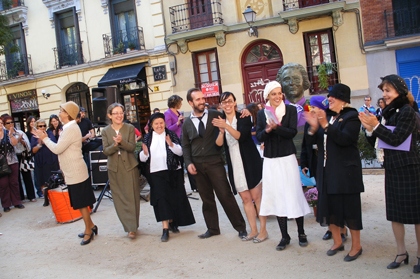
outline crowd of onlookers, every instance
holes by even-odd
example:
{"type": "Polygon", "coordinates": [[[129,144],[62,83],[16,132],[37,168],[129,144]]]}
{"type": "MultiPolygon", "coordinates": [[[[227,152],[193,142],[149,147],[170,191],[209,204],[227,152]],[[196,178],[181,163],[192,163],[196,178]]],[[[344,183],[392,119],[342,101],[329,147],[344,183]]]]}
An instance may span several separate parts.
{"type": "Polygon", "coordinates": [[[59,115],[51,115],[48,121],[28,116],[26,133],[14,128],[12,116],[3,115],[0,121],[1,154],[6,157],[11,171],[0,178],[0,198],[5,213],[12,207],[23,209],[24,188],[27,200],[34,202],[43,196],[42,187],[53,171],[61,169],[68,185],[72,207],[82,213],[85,229],[79,236],[83,245],[89,244],[98,233],[98,227],[90,218],[89,209],[95,201],[88,179],[89,151],[100,148],[107,157],[108,175],[115,208],[124,230],[132,240],[136,238],[139,225],[140,206],[139,165],[151,186],[151,203],[157,221],[162,223],[161,242],[168,242],[170,233],[180,233],[179,227],[196,223],[184,186],[184,167],[188,174],[192,190],[198,192],[203,203],[202,210],[207,230],[197,237],[204,239],[220,234],[216,196],[241,240],[262,243],[270,236],[266,228],[266,216],[276,216],[281,235],[277,250],[285,250],[293,239],[288,230],[288,220],[295,219],[299,246],[305,247],[309,244],[304,227],[304,216],[311,212],[302,188],[301,175],[313,174],[318,194],[316,220],[322,226],[329,227],[322,239],[334,239],[326,254],[331,257],[343,250],[350,230],[351,246],[344,260],[350,262],[362,255],[362,221],[361,194],[364,190],[360,153],[357,145],[361,128],[385,170],[386,217],[391,222],[397,246],[396,259],[386,267],[392,270],[409,261],[404,238],[404,224],[414,224],[418,243],[417,262],[413,269],[414,274],[420,272],[420,158],[418,150],[418,107],[404,80],[395,74],[383,77],[379,86],[384,96],[377,101],[377,109],[372,105],[370,96],[364,97],[364,105],[357,109],[351,107],[351,90],[347,85],[339,83],[333,86],[326,97],[318,95],[306,100],[302,93],[308,87],[301,65],[290,63],[279,71],[279,81],[271,81],[265,85],[263,96],[266,103],[252,103],[239,112],[234,93],[223,92],[216,107],[210,108],[201,89],[193,88],[187,92],[186,99],[192,110],[191,115],[186,118],[181,110],[183,98],[175,94],[168,99],[168,109],[162,114],[158,108],[153,111],[144,134],[125,120],[124,106],[118,103],[111,104],[106,111],[110,124],[101,130],[102,139],[97,138],[92,123],[85,116],[85,110],[72,102],[62,103],[59,115]],[[240,195],[250,233],[235,198],[236,193],[240,195]],[[295,139],[300,136],[301,153],[298,161],[295,139]],[[136,159],[136,142],[141,139],[142,147],[136,159]],[[34,167],[24,167],[31,155],[34,159],[34,167]],[[81,177],[75,178],[75,172],[82,173],[81,177]],[[73,166],[68,158],[74,158],[73,166]]]}

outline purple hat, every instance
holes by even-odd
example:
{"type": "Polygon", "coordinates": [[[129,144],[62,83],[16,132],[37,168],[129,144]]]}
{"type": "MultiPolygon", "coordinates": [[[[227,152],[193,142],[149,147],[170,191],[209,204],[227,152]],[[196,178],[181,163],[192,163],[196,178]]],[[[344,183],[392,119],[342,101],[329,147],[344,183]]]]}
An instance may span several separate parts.
{"type": "Polygon", "coordinates": [[[312,96],[310,99],[310,105],[316,107],[320,108],[320,109],[324,110],[328,109],[328,99],[324,96],[318,95],[316,96],[312,96]]]}

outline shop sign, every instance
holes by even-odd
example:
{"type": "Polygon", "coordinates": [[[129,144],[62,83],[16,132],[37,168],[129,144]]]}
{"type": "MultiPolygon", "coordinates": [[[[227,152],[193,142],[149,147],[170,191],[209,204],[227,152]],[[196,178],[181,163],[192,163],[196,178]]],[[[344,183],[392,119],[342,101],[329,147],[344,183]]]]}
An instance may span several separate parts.
{"type": "Polygon", "coordinates": [[[201,84],[201,90],[203,93],[205,97],[210,97],[219,96],[219,85],[217,81],[209,83],[205,83],[201,84]]]}
{"type": "Polygon", "coordinates": [[[27,90],[29,91],[25,91],[16,93],[8,94],[8,98],[10,102],[11,110],[12,113],[28,111],[38,110],[38,105],[36,91],[34,90],[27,90]]]}

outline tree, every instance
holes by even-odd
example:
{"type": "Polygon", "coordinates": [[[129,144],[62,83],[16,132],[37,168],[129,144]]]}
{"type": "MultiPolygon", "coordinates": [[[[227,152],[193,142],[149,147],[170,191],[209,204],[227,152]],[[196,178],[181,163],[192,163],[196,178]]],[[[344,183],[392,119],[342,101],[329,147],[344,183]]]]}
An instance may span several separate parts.
{"type": "MultiPolygon", "coordinates": [[[[15,52],[19,51],[19,49],[13,42],[14,38],[10,28],[9,27],[9,23],[7,18],[4,14],[0,14],[0,55],[5,55],[7,49],[11,52],[15,52]]],[[[1,0],[1,3],[4,11],[5,10],[11,8],[12,4],[11,0],[1,0]]]]}

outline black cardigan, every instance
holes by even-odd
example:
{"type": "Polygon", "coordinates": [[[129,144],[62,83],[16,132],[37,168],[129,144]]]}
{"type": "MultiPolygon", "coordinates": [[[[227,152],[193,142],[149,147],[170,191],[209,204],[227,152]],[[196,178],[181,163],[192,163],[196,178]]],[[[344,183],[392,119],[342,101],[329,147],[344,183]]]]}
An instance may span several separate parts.
{"type": "MultiPolygon", "coordinates": [[[[252,138],[251,131],[253,125],[251,121],[250,117],[240,118],[240,113],[236,111],[237,126],[236,130],[240,132],[240,136],[238,140],[241,157],[248,187],[250,189],[254,188],[261,181],[262,177],[262,161],[256,146],[252,138]]],[[[235,194],[237,193],[234,181],[233,171],[231,159],[228,146],[226,140],[226,132],[224,138],[224,146],[225,148],[229,179],[233,193],[235,194]]]]}
{"type": "Polygon", "coordinates": [[[281,121],[281,125],[267,134],[265,131],[266,125],[266,118],[264,110],[259,110],[257,118],[257,129],[256,133],[257,138],[260,142],[264,142],[264,157],[271,158],[283,157],[288,156],[292,154],[296,154],[296,148],[294,144],[293,139],[297,133],[297,111],[295,107],[291,105],[286,105],[286,112],[281,121]]]}

